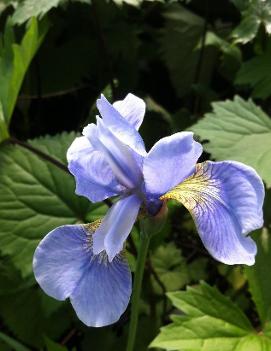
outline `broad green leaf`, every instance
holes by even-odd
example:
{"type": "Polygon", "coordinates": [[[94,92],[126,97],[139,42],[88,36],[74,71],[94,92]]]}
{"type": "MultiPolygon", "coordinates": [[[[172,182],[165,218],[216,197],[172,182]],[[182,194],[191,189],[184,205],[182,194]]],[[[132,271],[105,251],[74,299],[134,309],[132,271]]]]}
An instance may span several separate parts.
{"type": "Polygon", "coordinates": [[[40,289],[36,285],[16,293],[2,295],[0,301],[0,316],[6,327],[11,331],[13,335],[24,343],[32,347],[39,348],[43,347],[45,343],[44,338],[44,334],[53,339],[58,338],[62,336],[70,326],[72,319],[74,315],[69,304],[58,301],[48,296],[40,289]]]}
{"type": "Polygon", "coordinates": [[[250,322],[240,309],[226,297],[219,292],[215,287],[212,287],[202,282],[200,286],[195,288],[188,287],[186,291],[167,293],[174,306],[181,310],[191,317],[199,317],[207,315],[217,319],[222,319],[226,322],[234,325],[240,328],[249,330],[252,329],[250,322]],[[212,303],[207,303],[212,300],[212,303]]]}
{"type": "Polygon", "coordinates": [[[209,31],[206,33],[205,44],[206,46],[211,45],[218,47],[224,54],[231,56],[237,60],[237,61],[241,62],[242,55],[240,49],[236,46],[230,43],[213,32],[209,31]]]}
{"type": "MultiPolygon", "coordinates": [[[[230,43],[226,40],[220,37],[216,34],[214,32],[208,31],[206,34],[205,42],[205,46],[214,46],[218,48],[221,56],[220,59],[220,66],[219,71],[227,80],[231,80],[235,78],[236,73],[240,67],[242,60],[242,54],[240,49],[236,44],[230,43]]],[[[216,101],[217,99],[212,98],[216,101]]]]}
{"type": "Polygon", "coordinates": [[[257,335],[249,335],[241,340],[233,351],[270,351],[271,349],[271,339],[262,335],[263,336],[257,335]]]}
{"type": "Polygon", "coordinates": [[[235,81],[235,84],[240,85],[247,85],[252,88],[252,96],[256,98],[260,98],[265,99],[271,95],[271,43],[269,43],[267,50],[262,55],[256,56],[249,60],[243,63],[240,69],[237,73],[235,81]]]}
{"type": "MultiPolygon", "coordinates": [[[[37,245],[44,235],[56,227],[65,224],[84,222],[91,205],[85,198],[74,195],[75,186],[74,177],[20,146],[2,145],[0,149],[0,194],[0,252],[9,258],[17,269],[25,276],[32,272],[32,255],[37,245]]],[[[53,137],[45,137],[29,141],[32,145],[64,163],[66,162],[66,151],[75,137],[74,133],[64,133],[53,137]]]]}
{"type": "Polygon", "coordinates": [[[20,294],[24,289],[27,289],[32,286],[36,283],[34,277],[35,276],[30,275],[30,276],[23,280],[21,274],[19,270],[15,268],[11,261],[4,257],[0,257],[0,300],[2,296],[11,294],[16,293],[20,294]]]}
{"type": "Polygon", "coordinates": [[[7,344],[7,345],[11,346],[14,351],[29,351],[31,350],[20,343],[16,340],[5,334],[1,332],[0,333],[0,340],[7,344]]]}
{"type": "Polygon", "coordinates": [[[16,44],[13,29],[11,25],[11,21],[7,22],[4,34],[0,43],[0,101],[2,105],[0,113],[0,142],[7,136],[7,130],[23,80],[29,65],[44,38],[48,28],[47,24],[44,22],[38,24],[36,19],[34,17],[30,22],[27,28],[24,36],[20,44],[16,44]],[[3,123],[3,118],[5,121],[5,127],[3,123]]]}
{"type": "Polygon", "coordinates": [[[256,257],[256,261],[254,265],[250,267],[245,267],[245,273],[248,279],[250,292],[255,303],[262,323],[264,323],[267,321],[271,321],[271,282],[269,278],[270,274],[271,258],[271,240],[270,231],[265,228],[261,231],[257,231],[253,236],[254,241],[255,240],[257,244],[258,252],[256,257]]]}
{"type": "Polygon", "coordinates": [[[265,29],[266,33],[271,34],[271,4],[269,0],[246,0],[248,1],[233,0],[233,3],[240,9],[242,17],[240,24],[234,29],[232,35],[236,42],[239,42],[245,44],[255,38],[261,25],[263,25],[265,29]]]}
{"type": "Polygon", "coordinates": [[[225,297],[217,290],[205,284],[201,284],[199,288],[191,288],[184,292],[170,293],[169,297],[174,305],[187,315],[173,315],[171,324],[162,328],[160,333],[150,346],[162,348],[167,350],[182,351],[254,351],[271,350],[271,340],[264,334],[256,334],[247,318],[239,308],[231,301],[225,297]]]}
{"type": "MultiPolygon", "coordinates": [[[[41,18],[45,15],[52,9],[64,4],[68,2],[69,0],[38,0],[40,1],[32,0],[20,0],[15,12],[14,13],[12,19],[13,23],[20,24],[24,23],[32,17],[36,17],[41,18]]],[[[91,0],[71,0],[73,2],[79,2],[87,4],[91,4],[91,0]]]]}
{"type": "Polygon", "coordinates": [[[219,320],[208,316],[203,316],[195,318],[189,319],[179,317],[175,317],[173,323],[166,327],[162,328],[160,333],[156,339],[151,343],[150,347],[157,347],[174,351],[179,350],[186,351],[184,350],[203,351],[234,351],[242,339],[246,337],[247,333],[248,332],[223,321],[223,319],[219,320]]]}
{"type": "MultiPolygon", "coordinates": [[[[158,275],[161,281],[164,285],[167,291],[172,291],[177,290],[183,287],[188,281],[188,274],[187,267],[185,261],[182,256],[179,248],[178,250],[173,243],[169,243],[169,244],[158,247],[151,256],[151,261],[154,269],[158,275]]],[[[155,285],[156,290],[160,291],[160,287],[159,287],[153,278],[153,282],[155,285]]]]}
{"type": "MultiPolygon", "coordinates": [[[[196,71],[198,63],[200,50],[196,50],[201,46],[199,44],[201,39],[204,25],[204,20],[192,12],[186,9],[179,4],[172,4],[166,8],[166,10],[163,14],[165,18],[165,26],[162,32],[160,41],[161,43],[161,52],[163,60],[164,60],[169,71],[171,80],[176,90],[178,96],[182,96],[188,93],[191,86],[194,83],[196,71]]],[[[206,48],[199,79],[203,83],[208,82],[213,65],[213,57],[207,48],[206,48]]]]}
{"type": "Polygon", "coordinates": [[[12,19],[14,23],[20,24],[23,23],[32,17],[42,17],[53,8],[56,7],[61,3],[63,3],[63,0],[38,0],[40,1],[32,0],[25,0],[20,2],[14,14],[12,19]]]}
{"type": "Polygon", "coordinates": [[[235,42],[237,43],[241,43],[245,44],[254,39],[257,33],[260,26],[260,23],[256,15],[250,14],[252,15],[247,15],[241,22],[238,27],[236,27],[232,34],[233,38],[235,38],[235,42]]]}
{"type": "Polygon", "coordinates": [[[203,140],[208,140],[204,147],[207,152],[211,153],[212,157],[218,160],[222,160],[229,159],[239,161],[247,164],[255,168],[266,183],[269,188],[271,185],[271,165],[270,161],[271,155],[271,121],[268,116],[264,113],[260,107],[256,106],[252,100],[246,101],[237,96],[232,100],[228,100],[221,102],[217,102],[213,103],[213,113],[207,113],[203,119],[189,129],[193,130],[203,140]]]}
{"type": "Polygon", "coordinates": [[[8,6],[12,6],[15,7],[17,6],[17,2],[16,0],[12,1],[14,0],[2,0],[0,3],[0,16],[2,12],[5,11],[8,6]]]}

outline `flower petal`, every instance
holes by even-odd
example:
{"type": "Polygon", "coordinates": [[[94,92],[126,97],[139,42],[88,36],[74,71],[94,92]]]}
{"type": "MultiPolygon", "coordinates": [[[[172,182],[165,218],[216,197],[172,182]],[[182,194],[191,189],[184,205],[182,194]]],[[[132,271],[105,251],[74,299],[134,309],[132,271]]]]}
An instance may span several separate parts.
{"type": "Polygon", "coordinates": [[[136,96],[130,93],[124,98],[126,99],[119,101],[115,101],[117,102],[113,103],[113,107],[118,111],[123,118],[124,118],[133,126],[138,130],[142,123],[144,118],[146,106],[144,101],[136,96]]]}
{"type": "Polygon", "coordinates": [[[76,194],[87,197],[90,201],[95,202],[101,201],[109,197],[117,195],[123,191],[123,187],[119,183],[112,171],[102,152],[95,150],[86,137],[82,136],[75,139],[71,145],[67,152],[68,166],[70,172],[74,175],[76,182],[76,194]]]}
{"type": "Polygon", "coordinates": [[[146,193],[158,196],[164,194],[194,172],[196,163],[202,152],[202,146],[193,139],[193,132],[181,132],[159,140],[152,148],[144,160],[143,167],[143,176],[144,174],[146,193]]]}
{"type": "Polygon", "coordinates": [[[122,256],[118,256],[110,263],[105,260],[101,260],[97,257],[89,263],[85,270],[84,276],[80,281],[70,297],[71,302],[80,320],[89,326],[100,327],[112,324],[118,320],[127,307],[131,294],[131,275],[128,264],[122,256]]]}
{"type": "Polygon", "coordinates": [[[137,153],[142,156],[145,156],[146,154],[144,143],[140,135],[133,125],[131,125],[128,121],[124,119],[121,115],[108,101],[102,94],[101,98],[97,100],[97,106],[105,124],[108,129],[123,143],[128,146],[137,153]]]}
{"type": "Polygon", "coordinates": [[[104,326],[113,323],[118,320],[126,308],[128,304],[131,293],[131,274],[127,263],[122,255],[117,256],[110,264],[105,253],[95,256],[92,251],[92,235],[99,225],[100,220],[91,224],[85,225],[68,225],[57,228],[51,232],[41,241],[34,254],[33,265],[35,277],[42,289],[49,295],[59,300],[63,300],[69,297],[79,319],[89,326],[104,326]]]}
{"type": "Polygon", "coordinates": [[[106,250],[110,262],[123,248],[124,242],[128,236],[132,229],[133,225],[136,220],[138,213],[140,207],[141,201],[136,195],[131,195],[121,199],[110,208],[107,214],[103,220],[100,226],[95,233],[93,237],[93,250],[96,255],[104,250],[106,250]]]}
{"type": "Polygon", "coordinates": [[[261,179],[253,169],[241,163],[232,161],[216,162],[210,161],[197,165],[197,170],[195,174],[163,196],[162,199],[175,199],[183,203],[191,213],[195,221],[200,236],[205,246],[212,256],[223,263],[230,264],[242,264],[253,265],[255,261],[255,257],[257,249],[256,245],[252,239],[245,235],[250,231],[260,228],[263,224],[263,215],[262,210],[264,195],[264,188],[261,179]]]}
{"type": "Polygon", "coordinates": [[[97,128],[95,125],[91,124],[84,128],[83,133],[89,140],[94,147],[96,149],[100,151],[110,166],[112,171],[120,183],[129,189],[137,187],[142,180],[142,156],[138,155],[130,148],[119,140],[105,125],[103,121],[98,116],[97,121],[97,128]]]}
{"type": "Polygon", "coordinates": [[[65,225],[55,229],[45,236],[36,249],[33,260],[33,267],[35,278],[44,291],[49,295],[59,300],[65,300],[71,294],[81,278],[84,272],[84,267],[89,260],[89,254],[84,248],[86,238],[86,234],[82,225],[65,225]]]}

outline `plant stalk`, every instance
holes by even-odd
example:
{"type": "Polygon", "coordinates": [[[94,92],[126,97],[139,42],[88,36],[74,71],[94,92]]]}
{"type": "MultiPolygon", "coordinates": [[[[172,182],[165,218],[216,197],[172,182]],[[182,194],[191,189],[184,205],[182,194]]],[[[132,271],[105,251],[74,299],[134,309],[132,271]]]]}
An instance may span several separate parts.
{"type": "Polygon", "coordinates": [[[140,295],[141,291],[145,265],[149,245],[150,241],[150,236],[141,229],[140,247],[139,247],[135,274],[133,291],[132,295],[131,304],[131,315],[129,328],[128,341],[127,347],[126,351],[134,351],[138,323],[139,311],[140,295]]]}

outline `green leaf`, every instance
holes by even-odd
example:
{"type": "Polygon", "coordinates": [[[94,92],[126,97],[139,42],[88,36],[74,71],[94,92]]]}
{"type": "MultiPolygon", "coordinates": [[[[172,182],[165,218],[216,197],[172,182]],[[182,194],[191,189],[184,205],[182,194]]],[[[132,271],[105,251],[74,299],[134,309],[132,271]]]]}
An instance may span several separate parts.
{"type": "Polygon", "coordinates": [[[34,284],[35,284],[35,280],[33,275],[30,276],[26,279],[22,280],[21,273],[18,269],[15,268],[11,261],[4,257],[0,257],[0,299],[2,297],[1,296],[16,293],[20,294],[21,290],[27,289],[34,284]]]}
{"type": "Polygon", "coordinates": [[[266,335],[260,334],[256,334],[247,318],[239,308],[231,301],[222,295],[218,290],[203,283],[197,288],[190,288],[185,292],[170,293],[169,297],[172,302],[177,308],[186,313],[186,315],[178,315],[172,316],[173,323],[167,326],[162,328],[160,333],[152,343],[150,347],[159,347],[168,350],[181,351],[237,351],[252,351],[271,350],[271,340],[266,335]]]}
{"type": "Polygon", "coordinates": [[[12,1],[14,0],[2,0],[0,4],[0,16],[2,12],[5,11],[8,6],[11,6],[16,7],[17,3],[17,1],[16,0],[12,1]]]}
{"type": "Polygon", "coordinates": [[[30,22],[25,34],[20,44],[16,44],[13,29],[11,25],[11,21],[8,21],[6,26],[4,35],[0,44],[0,100],[1,104],[0,119],[0,141],[7,137],[7,130],[23,80],[29,65],[44,38],[48,28],[47,24],[44,22],[38,25],[37,20],[33,18],[30,22]],[[4,126],[3,118],[6,121],[4,126]]]}
{"type": "Polygon", "coordinates": [[[247,85],[253,89],[252,93],[252,97],[266,99],[271,95],[271,43],[269,43],[267,50],[262,54],[251,59],[243,63],[240,69],[237,73],[235,81],[235,85],[247,85]]]}
{"type": "Polygon", "coordinates": [[[271,321],[271,282],[269,278],[271,262],[271,238],[269,230],[265,228],[261,231],[256,231],[252,238],[256,241],[258,250],[256,257],[256,261],[254,265],[250,267],[245,267],[245,273],[248,279],[250,292],[255,303],[262,323],[264,323],[267,321],[271,321]]]}
{"type": "Polygon", "coordinates": [[[252,100],[246,101],[237,96],[232,100],[228,100],[221,102],[217,102],[213,103],[213,113],[207,113],[203,119],[193,126],[190,129],[200,136],[201,140],[208,140],[209,142],[205,144],[205,150],[210,153],[215,159],[220,160],[231,159],[245,163],[255,168],[266,183],[269,188],[271,185],[271,165],[270,161],[271,153],[271,121],[268,116],[264,113],[260,107],[256,106],[252,100]]]}
{"type": "Polygon", "coordinates": [[[6,327],[17,337],[23,342],[29,345],[39,349],[45,345],[44,336],[45,334],[54,339],[62,336],[70,326],[74,312],[69,313],[71,309],[70,304],[57,301],[47,296],[42,290],[37,288],[37,286],[31,286],[33,287],[21,291],[17,293],[9,294],[1,297],[0,302],[0,315],[6,327]]]}
{"type": "MultiPolygon", "coordinates": [[[[55,8],[68,2],[69,0],[41,0],[37,1],[35,0],[23,0],[21,1],[20,1],[13,15],[12,19],[13,23],[20,24],[24,23],[32,17],[36,17],[41,18],[54,8],[55,8]]],[[[80,2],[86,4],[91,4],[91,0],[71,0],[73,2],[80,2]]]]}
{"type": "MultiPolygon", "coordinates": [[[[65,224],[71,224],[85,221],[85,218],[91,207],[90,203],[87,199],[74,195],[75,185],[73,176],[60,169],[53,164],[47,162],[20,146],[2,145],[0,149],[0,196],[0,252],[11,259],[14,266],[25,276],[32,272],[32,255],[37,245],[44,235],[56,227],[65,224]]],[[[66,151],[75,137],[75,133],[65,133],[52,137],[44,137],[30,141],[31,145],[54,157],[61,162],[66,163],[66,151]]]]}
{"type": "MultiPolygon", "coordinates": [[[[204,20],[179,4],[173,4],[168,6],[163,14],[165,18],[165,25],[160,39],[161,45],[162,57],[169,71],[171,80],[176,90],[178,96],[182,96],[188,93],[191,86],[194,82],[199,58],[199,49],[204,26],[204,20]]],[[[206,48],[199,79],[201,83],[208,83],[213,65],[213,58],[212,51],[206,48]]]]}
{"type": "Polygon", "coordinates": [[[30,351],[30,349],[29,349],[20,343],[16,340],[5,334],[1,332],[0,333],[0,340],[7,344],[7,345],[11,346],[14,351],[30,351]]]}
{"type": "Polygon", "coordinates": [[[232,35],[235,41],[243,44],[247,43],[255,38],[261,25],[263,25],[265,29],[266,33],[271,34],[271,5],[270,1],[254,0],[242,1],[237,0],[233,1],[241,11],[242,19],[239,25],[233,31],[232,35]]]}
{"type": "Polygon", "coordinates": [[[25,0],[20,2],[14,14],[12,19],[14,23],[21,24],[23,23],[32,17],[42,17],[53,8],[59,6],[60,3],[63,3],[63,0],[38,0],[40,1],[32,0],[25,0]]]}
{"type": "MultiPolygon", "coordinates": [[[[177,290],[183,287],[188,281],[188,276],[187,267],[185,261],[182,256],[179,248],[178,250],[173,243],[166,244],[168,245],[159,246],[151,256],[151,260],[153,267],[155,271],[158,275],[161,281],[164,285],[167,291],[172,291],[177,290]]],[[[153,282],[157,291],[161,289],[153,278],[153,282]]]]}
{"type": "Polygon", "coordinates": [[[167,293],[174,306],[186,313],[191,317],[199,317],[207,315],[217,319],[223,318],[223,321],[236,326],[240,328],[249,330],[252,329],[250,322],[237,305],[231,302],[230,299],[221,294],[215,287],[212,287],[203,282],[196,288],[188,287],[186,291],[167,293]],[[212,301],[211,305],[208,301],[212,301]]]}
{"type": "MultiPolygon", "coordinates": [[[[230,43],[213,32],[209,31],[206,34],[205,42],[205,46],[214,46],[218,48],[221,54],[220,61],[220,72],[226,80],[230,80],[235,77],[236,73],[240,67],[242,60],[242,54],[240,49],[236,44],[230,43]]],[[[212,100],[217,100],[216,98],[212,100]]]]}

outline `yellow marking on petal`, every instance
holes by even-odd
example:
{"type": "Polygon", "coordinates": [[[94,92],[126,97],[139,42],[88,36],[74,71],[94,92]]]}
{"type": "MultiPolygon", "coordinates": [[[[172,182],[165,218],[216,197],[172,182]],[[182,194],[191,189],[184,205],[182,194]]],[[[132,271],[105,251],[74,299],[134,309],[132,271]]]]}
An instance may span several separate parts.
{"type": "MultiPolygon", "coordinates": [[[[86,250],[87,249],[88,250],[92,247],[93,243],[93,235],[99,227],[100,226],[103,219],[104,218],[101,218],[91,223],[83,224],[83,226],[87,234],[86,250]]],[[[105,251],[102,251],[101,253],[97,255],[99,258],[100,263],[108,263],[108,257],[105,251]]],[[[121,259],[123,260],[125,258],[124,253],[124,248],[116,257],[115,259],[121,259]]]]}
{"type": "Polygon", "coordinates": [[[85,224],[83,225],[87,232],[92,235],[99,227],[102,221],[103,220],[99,219],[95,221],[94,222],[85,224]]]}
{"type": "Polygon", "coordinates": [[[212,199],[221,202],[223,202],[220,197],[220,185],[218,180],[212,179],[211,168],[210,164],[207,162],[196,164],[196,170],[194,174],[186,179],[164,195],[159,198],[162,200],[167,200],[172,199],[176,200],[180,202],[190,211],[194,210],[199,203],[201,207],[208,206],[209,208],[212,199]]]}

